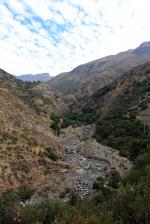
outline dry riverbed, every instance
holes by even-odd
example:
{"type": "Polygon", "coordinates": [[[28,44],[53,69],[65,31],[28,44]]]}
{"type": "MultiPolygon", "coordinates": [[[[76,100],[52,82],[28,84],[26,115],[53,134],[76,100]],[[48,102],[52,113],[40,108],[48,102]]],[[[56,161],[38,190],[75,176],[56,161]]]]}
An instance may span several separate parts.
{"type": "Polygon", "coordinates": [[[58,138],[61,145],[63,146],[65,153],[63,166],[56,173],[49,177],[48,181],[39,188],[34,195],[31,200],[33,202],[44,198],[55,199],[59,198],[66,188],[70,188],[79,193],[80,196],[83,197],[93,192],[92,186],[97,177],[101,176],[105,176],[110,170],[115,169],[119,171],[122,176],[126,171],[132,167],[132,163],[127,159],[123,157],[119,156],[118,151],[106,146],[100,144],[93,138],[95,126],[93,125],[86,125],[88,126],[76,127],[78,128],[69,127],[63,130],[61,134],[58,138]]]}

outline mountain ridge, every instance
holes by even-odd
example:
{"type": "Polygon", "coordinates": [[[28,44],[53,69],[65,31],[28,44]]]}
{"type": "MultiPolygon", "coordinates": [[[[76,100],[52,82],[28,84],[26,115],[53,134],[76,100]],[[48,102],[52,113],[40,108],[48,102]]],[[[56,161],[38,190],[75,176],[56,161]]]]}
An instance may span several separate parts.
{"type": "Polygon", "coordinates": [[[76,98],[83,96],[91,95],[97,90],[115,79],[124,73],[125,73],[134,67],[138,65],[143,64],[150,61],[150,42],[143,42],[139,47],[123,52],[121,52],[115,55],[106,56],[106,57],[92,61],[78,66],[71,71],[70,72],[62,73],[55,77],[55,78],[48,82],[50,87],[57,90],[62,92],[64,95],[73,93],[76,98]]]}
{"type": "Polygon", "coordinates": [[[31,74],[27,74],[16,76],[17,79],[21,79],[23,81],[36,82],[41,81],[42,82],[46,82],[52,79],[53,77],[49,75],[51,74],[48,73],[42,73],[38,74],[34,74],[36,75],[31,74]]]}
{"type": "Polygon", "coordinates": [[[150,122],[150,62],[142,65],[135,67],[112,83],[107,85],[100,89],[92,95],[88,97],[83,99],[79,103],[78,101],[74,102],[70,105],[70,111],[68,111],[64,117],[63,127],[73,125],[91,124],[96,123],[97,125],[95,133],[96,138],[100,143],[111,147],[120,150],[122,154],[130,158],[131,159],[135,159],[135,157],[140,155],[143,151],[147,152],[148,148],[150,131],[149,132],[150,122]]]}
{"type": "MultiPolygon", "coordinates": [[[[150,205],[150,200],[149,196],[150,188],[150,130],[146,122],[150,122],[150,119],[144,121],[145,115],[149,117],[150,111],[150,62],[133,68],[123,75],[120,70],[120,75],[113,82],[106,85],[102,88],[99,84],[99,89],[85,97],[79,98],[69,106],[68,118],[64,116],[62,118],[52,112],[59,107],[60,95],[52,90],[46,83],[36,83],[24,82],[15,78],[4,71],[0,69],[0,157],[1,161],[0,166],[0,189],[5,192],[0,193],[0,206],[2,215],[0,221],[7,224],[14,223],[80,223],[110,223],[114,224],[119,223],[149,223],[150,205]],[[60,136],[56,138],[50,129],[52,120],[54,130],[59,124],[63,128],[65,117],[68,128],[61,130],[60,136]],[[72,118],[74,123],[67,122],[72,118]]],[[[149,53],[149,46],[144,44],[139,48],[135,50],[135,54],[142,55],[144,51],[149,53]]],[[[89,86],[85,85],[85,89],[89,86]]]]}

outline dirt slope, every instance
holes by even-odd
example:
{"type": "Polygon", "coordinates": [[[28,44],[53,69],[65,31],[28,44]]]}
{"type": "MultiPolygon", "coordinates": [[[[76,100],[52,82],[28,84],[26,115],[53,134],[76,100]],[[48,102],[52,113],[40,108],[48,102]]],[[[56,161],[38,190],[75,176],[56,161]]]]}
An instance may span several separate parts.
{"type": "MultiPolygon", "coordinates": [[[[39,111],[35,110],[38,108],[38,104],[34,104],[38,101],[38,95],[35,94],[34,99],[32,95],[29,97],[29,84],[17,80],[12,76],[5,72],[1,70],[0,73],[0,162],[0,190],[4,190],[18,187],[23,185],[27,185],[31,187],[35,187],[41,183],[46,179],[48,174],[55,172],[55,169],[58,169],[60,159],[55,163],[51,158],[51,154],[56,154],[58,158],[63,158],[63,149],[58,142],[51,129],[50,128],[50,114],[45,115],[43,111],[46,110],[47,105],[45,102],[44,109],[39,105],[39,111]]],[[[40,101],[44,102],[43,97],[41,101],[40,101]]],[[[33,88],[32,83],[30,87],[33,88]]],[[[50,108],[47,112],[51,111],[50,108]]]]}

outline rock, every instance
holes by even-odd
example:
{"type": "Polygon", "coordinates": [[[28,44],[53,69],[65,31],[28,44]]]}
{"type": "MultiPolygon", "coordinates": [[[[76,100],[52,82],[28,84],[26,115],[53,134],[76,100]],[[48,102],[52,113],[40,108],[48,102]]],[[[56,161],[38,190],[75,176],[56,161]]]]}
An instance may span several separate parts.
{"type": "Polygon", "coordinates": [[[88,125],[86,126],[78,127],[76,128],[70,127],[64,130],[62,136],[60,134],[59,141],[61,143],[65,150],[65,160],[70,163],[72,163],[77,166],[81,168],[82,172],[80,174],[80,180],[77,182],[72,185],[77,185],[73,188],[78,191],[80,195],[81,194],[84,195],[88,193],[91,189],[93,183],[98,176],[103,176],[110,170],[114,167],[122,174],[124,173],[124,168],[119,166],[121,161],[127,169],[132,166],[131,162],[124,158],[119,156],[114,149],[104,146],[100,144],[92,137],[94,133],[95,127],[94,125],[88,125]],[[86,184],[85,182],[86,179],[86,184]]]}
{"type": "MultiPolygon", "coordinates": [[[[100,144],[92,137],[94,133],[95,127],[94,125],[86,125],[88,126],[76,127],[78,128],[69,127],[63,130],[63,133],[59,137],[59,142],[63,147],[65,151],[64,160],[69,165],[74,168],[70,168],[60,173],[56,173],[48,180],[46,184],[42,186],[38,193],[34,195],[33,201],[37,201],[37,197],[43,198],[41,197],[46,197],[50,199],[59,199],[59,193],[64,191],[68,187],[72,189],[79,194],[81,198],[83,198],[88,195],[94,192],[93,187],[92,189],[93,184],[97,177],[101,176],[105,176],[108,172],[114,168],[119,171],[120,174],[123,175],[125,171],[126,171],[132,167],[132,163],[127,159],[123,157],[119,156],[117,151],[111,148],[100,144]]],[[[68,198],[64,198],[63,201],[66,202],[68,201],[68,198]]]]}

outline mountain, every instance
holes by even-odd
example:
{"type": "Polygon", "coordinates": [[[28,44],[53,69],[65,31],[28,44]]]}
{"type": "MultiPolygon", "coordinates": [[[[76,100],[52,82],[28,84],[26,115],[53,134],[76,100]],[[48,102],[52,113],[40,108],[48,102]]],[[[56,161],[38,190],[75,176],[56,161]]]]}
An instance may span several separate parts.
{"type": "Polygon", "coordinates": [[[58,96],[57,94],[48,89],[46,84],[42,84],[25,82],[17,79],[13,76],[2,70],[0,70],[0,161],[0,189],[1,191],[26,185],[31,187],[35,187],[45,180],[48,176],[61,170],[59,163],[63,155],[63,149],[57,140],[57,138],[50,127],[52,123],[50,116],[53,111],[58,110],[55,106],[58,96]]]}
{"type": "Polygon", "coordinates": [[[63,126],[73,125],[82,125],[96,123],[95,137],[101,144],[106,145],[119,150],[121,154],[128,157],[133,160],[142,153],[149,151],[150,137],[150,131],[148,127],[150,127],[150,63],[146,63],[146,64],[135,67],[125,74],[119,77],[116,81],[101,88],[89,97],[79,102],[73,102],[70,106],[70,110],[64,117],[63,126]]]}
{"type": "MultiPolygon", "coordinates": [[[[0,195],[0,210],[1,216],[0,220],[2,224],[21,223],[56,223],[63,224],[72,223],[76,224],[83,223],[91,224],[126,223],[149,224],[150,216],[150,148],[150,129],[147,127],[149,119],[150,103],[150,62],[132,69],[113,82],[96,91],[95,93],[79,102],[80,101],[73,102],[68,113],[68,118],[64,115],[62,122],[66,119],[72,119],[73,125],[63,130],[61,134],[58,138],[60,143],[64,146],[64,160],[69,162],[66,164],[58,160],[52,163],[52,159],[56,158],[50,149],[44,148],[45,144],[45,131],[49,133],[47,127],[48,123],[48,115],[41,110],[34,113],[28,100],[32,97],[32,103],[34,103],[40,95],[32,92],[31,97],[27,98],[23,96],[30,96],[29,92],[39,88],[37,83],[24,83],[21,81],[17,82],[13,77],[6,74],[2,78],[0,71],[0,97],[1,111],[5,111],[0,116],[1,140],[0,157],[2,162],[0,165],[2,170],[1,175],[2,183],[10,182],[9,187],[14,181],[13,177],[22,180],[23,185],[28,176],[28,183],[32,183],[36,178],[43,177],[43,170],[45,175],[49,174],[48,179],[42,183],[34,193],[28,188],[23,187],[16,190],[5,192],[0,195]],[[38,151],[35,140],[40,144],[44,151],[38,151]],[[21,148],[20,144],[26,144],[26,147],[21,148]],[[73,169],[68,168],[70,162],[73,169]],[[41,132],[35,134],[36,129],[41,132]],[[132,162],[125,158],[128,157],[132,162]],[[92,125],[88,123],[96,123],[92,125]],[[50,161],[47,157],[51,157],[50,161]],[[44,120],[44,113],[46,116],[44,120]],[[82,127],[75,127],[78,125],[82,127]],[[16,148],[13,146],[17,144],[16,148]],[[40,143],[41,139],[43,144],[40,143]]],[[[44,94],[41,99],[44,105],[48,102],[42,98],[48,96],[44,94]]],[[[59,121],[57,116],[53,114],[53,120],[59,121]]],[[[60,152],[60,147],[58,147],[57,153],[60,152]]],[[[39,90],[44,90],[41,86],[39,90]]],[[[53,153],[56,152],[53,147],[53,153]]]]}
{"type": "Polygon", "coordinates": [[[44,82],[46,82],[52,79],[53,77],[48,74],[50,73],[40,73],[42,74],[31,75],[33,74],[28,74],[17,76],[15,77],[24,81],[35,82],[39,81],[44,82]]]}
{"type": "Polygon", "coordinates": [[[97,90],[120,76],[128,71],[132,68],[136,66],[150,61],[150,42],[145,42],[135,49],[122,52],[116,55],[112,55],[81,65],[77,67],[70,72],[60,74],[50,81],[49,82],[49,86],[52,88],[60,91],[67,95],[65,100],[70,102],[75,99],[72,93],[79,99],[85,96],[91,95],[97,90]]]}

